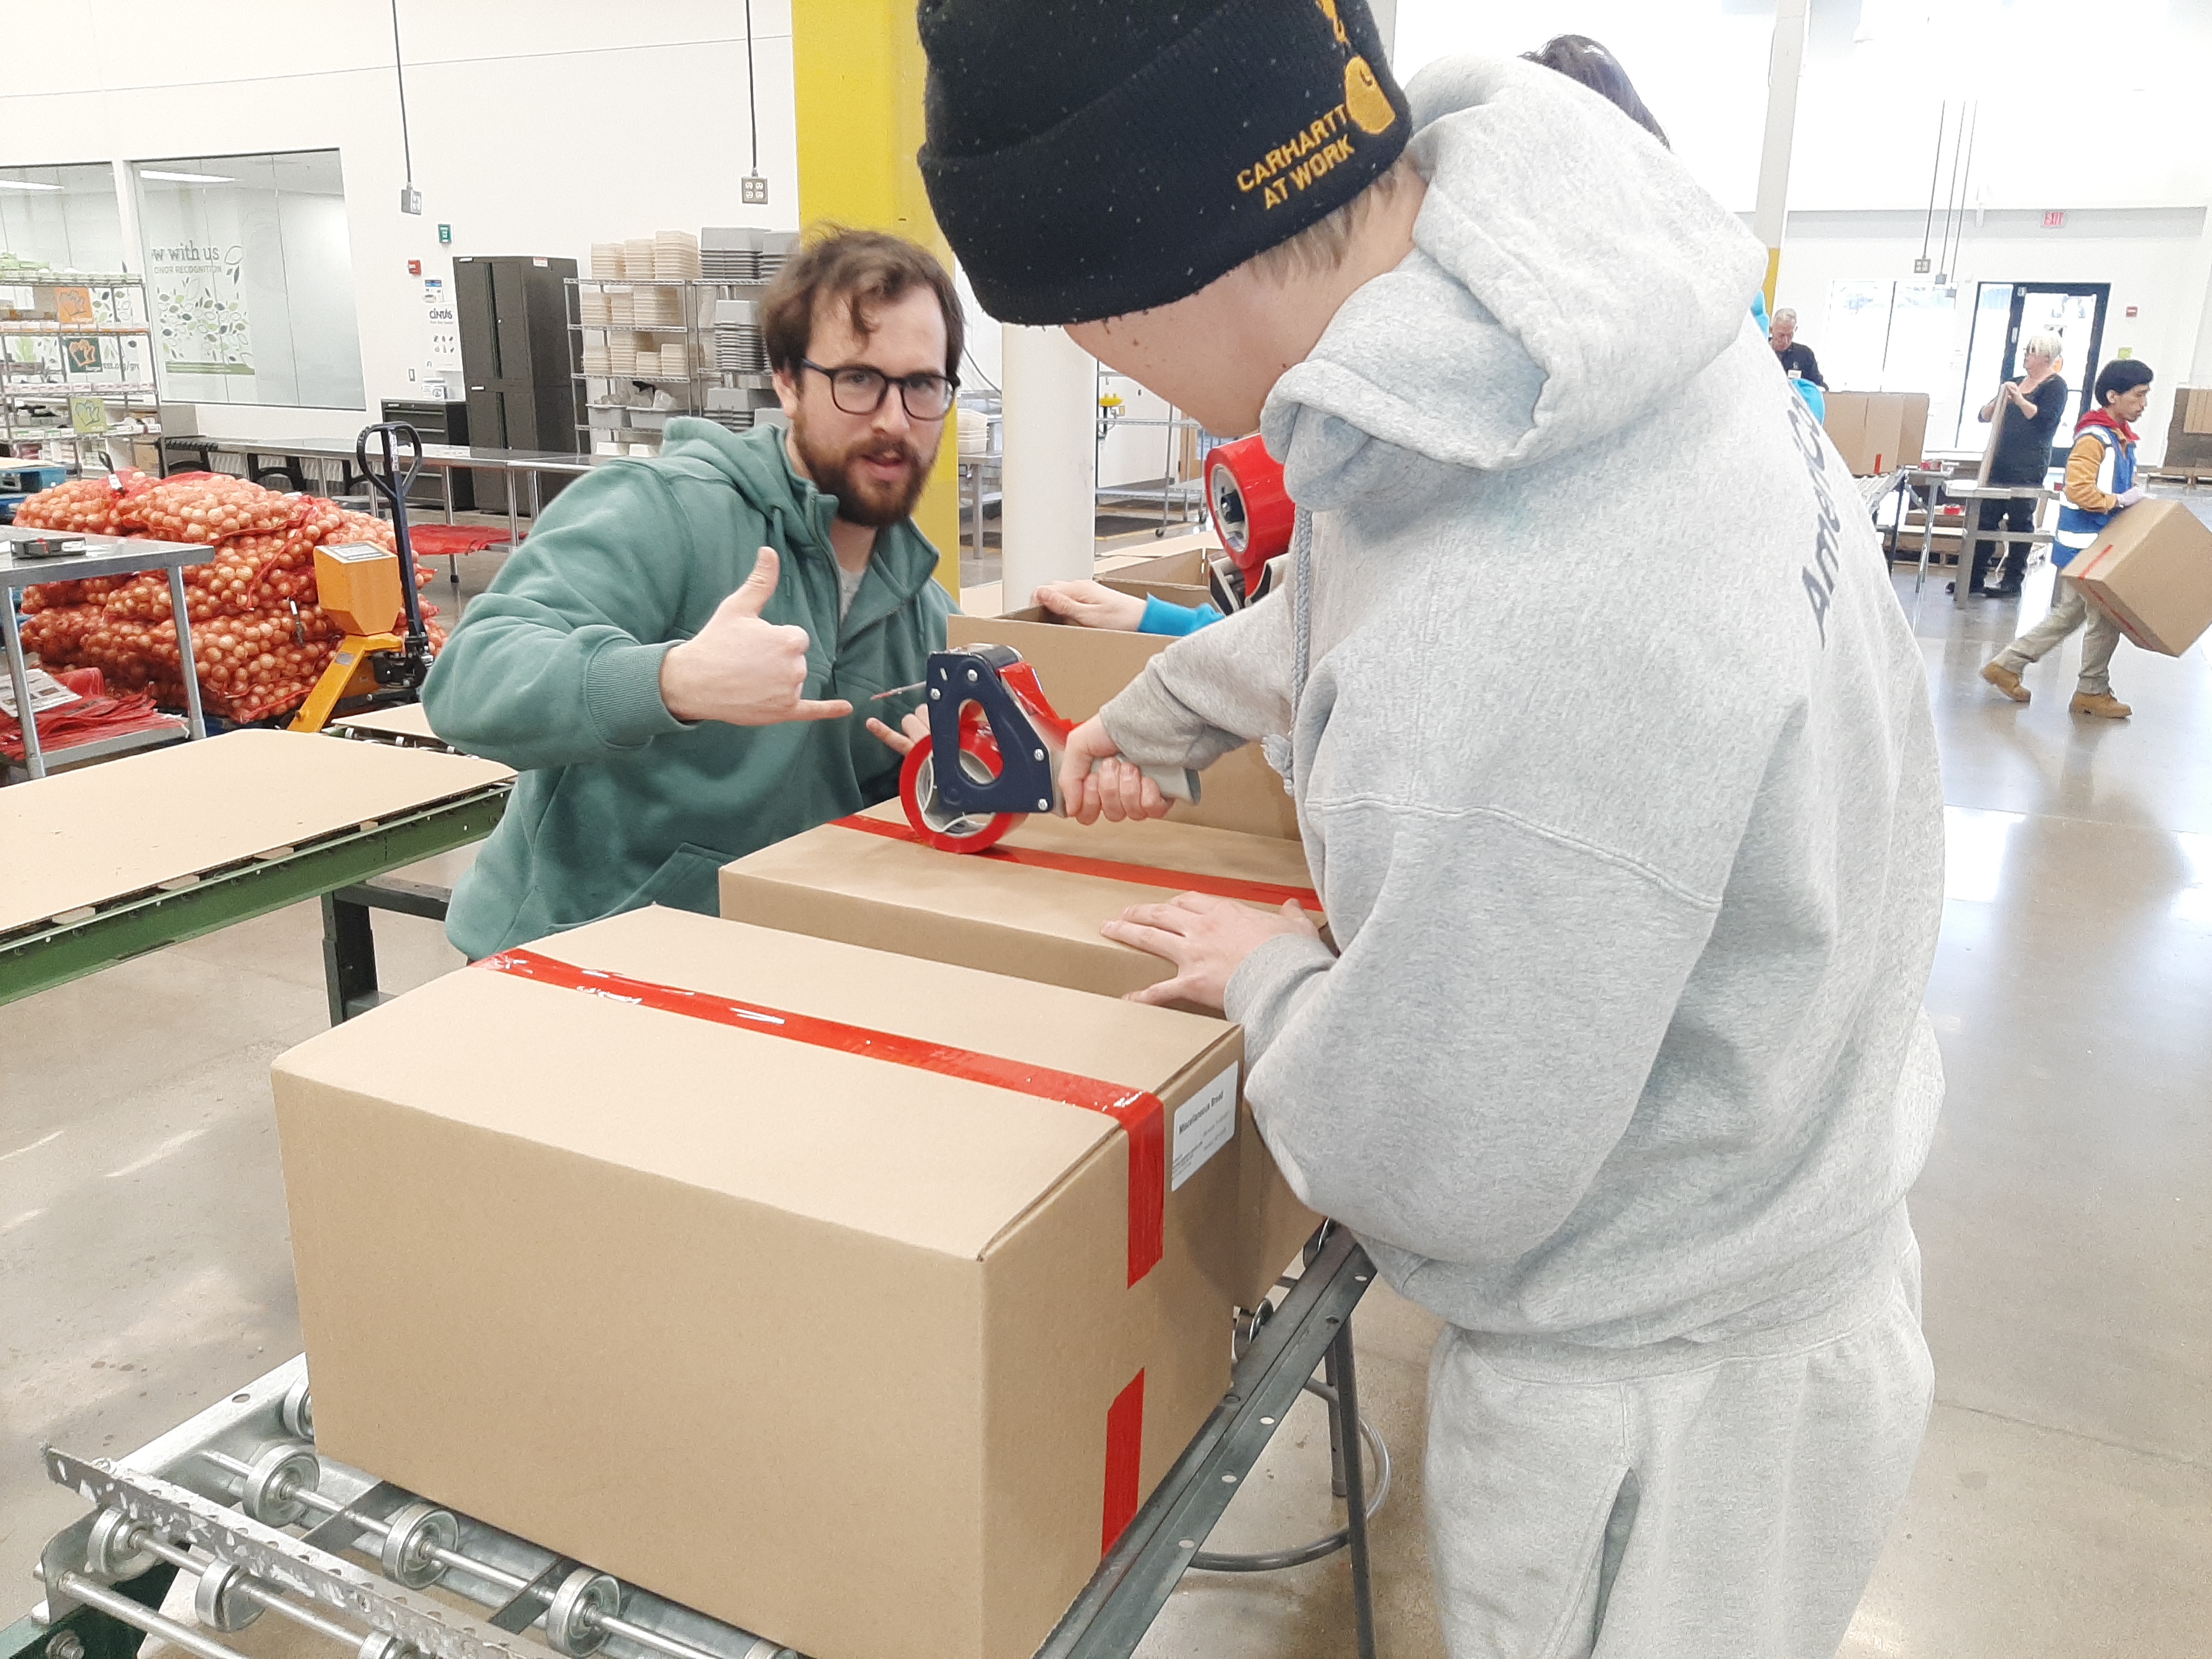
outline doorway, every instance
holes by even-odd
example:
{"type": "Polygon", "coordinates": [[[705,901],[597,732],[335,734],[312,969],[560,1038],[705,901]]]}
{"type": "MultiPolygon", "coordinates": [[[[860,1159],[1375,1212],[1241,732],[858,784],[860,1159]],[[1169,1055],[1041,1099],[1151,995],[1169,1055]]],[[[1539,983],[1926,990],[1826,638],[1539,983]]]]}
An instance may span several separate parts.
{"type": "Polygon", "coordinates": [[[2100,365],[2101,338],[2110,294],[2110,283],[1978,283],[1965,379],[1962,383],[1954,447],[1962,450],[1982,448],[1987,434],[1974,416],[2002,382],[2016,377],[2023,343],[2039,332],[2056,334],[2064,345],[2061,374],[2069,387],[2069,410],[2057,428],[2048,465],[2063,467],[2075,424],[2088,408],[2092,388],[2100,365]]]}

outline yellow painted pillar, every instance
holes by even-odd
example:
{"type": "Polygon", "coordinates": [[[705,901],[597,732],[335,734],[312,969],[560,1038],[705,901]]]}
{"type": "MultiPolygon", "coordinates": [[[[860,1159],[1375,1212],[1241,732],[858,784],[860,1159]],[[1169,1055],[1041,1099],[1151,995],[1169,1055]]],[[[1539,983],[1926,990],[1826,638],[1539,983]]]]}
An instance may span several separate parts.
{"type": "MultiPolygon", "coordinates": [[[[915,157],[924,138],[923,96],[926,65],[916,28],[915,0],[791,0],[801,220],[890,231],[929,248],[951,269],[951,254],[933,216],[915,157]]],[[[937,579],[957,597],[958,593],[959,515],[957,420],[948,416],[937,464],[915,513],[915,522],[942,555],[937,579]]]]}

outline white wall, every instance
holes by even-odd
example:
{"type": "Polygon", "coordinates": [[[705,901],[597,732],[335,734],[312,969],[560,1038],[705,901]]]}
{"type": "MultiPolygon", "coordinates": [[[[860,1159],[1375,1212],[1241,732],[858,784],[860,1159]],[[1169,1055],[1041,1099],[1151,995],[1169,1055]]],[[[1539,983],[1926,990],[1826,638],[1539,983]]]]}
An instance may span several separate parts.
{"type": "MultiPolygon", "coordinates": [[[[531,253],[586,258],[591,241],[714,222],[798,227],[787,0],[753,0],[762,158],[772,205],[742,207],[737,185],[748,163],[743,7],[734,0],[399,0],[421,219],[398,211],[403,173],[386,0],[205,0],[185,9],[148,0],[44,0],[32,37],[11,36],[0,94],[0,167],[337,147],[342,155],[368,400],[408,394],[426,348],[421,286],[405,262],[449,276],[452,254],[531,253]],[[453,225],[452,246],[435,243],[438,222],[453,225]]],[[[1910,276],[1942,99],[1979,95],[1983,107],[1969,205],[1990,216],[1956,261],[1966,280],[2078,276],[2115,283],[2111,345],[2129,343],[2119,311],[2139,305],[2137,351],[2172,385],[2212,376],[2212,231],[2184,246],[2167,231],[2100,216],[2112,210],[2202,210],[2212,198],[2212,148],[2199,138],[2205,64],[2212,63],[2212,0],[2104,0],[2088,15],[2075,0],[1814,0],[1781,297],[1818,317],[1832,276],[1910,276]],[[2005,214],[2068,210],[2064,232],[2014,234],[2005,214]],[[2082,124],[2100,106],[2125,130],[2119,156],[2082,124]]],[[[1507,9],[1447,0],[1397,0],[1395,63],[1403,76],[1448,52],[1521,52],[1568,29],[1595,34],[1620,55],[1691,167],[1732,208],[1748,210],[1754,185],[1771,6],[1755,0],[1537,0],[1507,9]]],[[[225,431],[337,434],[358,423],[355,415],[242,408],[210,413],[225,431]]],[[[975,368],[997,380],[994,330],[975,330],[975,368]]]]}
{"type": "MultiPolygon", "coordinates": [[[[399,0],[415,178],[425,200],[421,219],[398,211],[403,173],[388,0],[210,0],[185,9],[147,0],[42,0],[35,22],[11,36],[0,94],[0,166],[332,148],[341,150],[368,403],[420,393],[408,374],[427,355],[422,287],[406,263],[420,258],[424,276],[450,276],[453,255],[535,254],[587,259],[591,242],[714,223],[798,227],[787,0],[753,0],[762,171],[771,185],[769,208],[741,206],[738,185],[750,163],[743,6],[728,0],[399,0]],[[451,246],[435,241],[440,222],[453,225],[451,246]]],[[[362,420],[359,413],[206,406],[207,429],[243,436],[349,436],[362,420]]]]}
{"type": "MultiPolygon", "coordinates": [[[[1813,0],[1778,301],[1800,310],[1811,345],[1834,278],[1914,278],[1944,105],[1978,100],[1970,169],[1961,173],[1960,250],[1950,262],[1959,280],[1961,367],[1975,281],[2082,280],[2113,284],[2104,350],[2127,344],[2158,371],[2157,392],[2143,427],[2149,454],[2160,454],[2174,386],[2212,380],[2212,147],[2201,136],[2206,70],[2212,63],[2212,0],[2102,0],[2087,12],[2072,0],[1813,0]],[[2063,230],[2040,228],[2045,210],[2066,211],[2063,230]]],[[[1686,164],[1729,207],[1748,213],[1754,193],[1773,7],[1752,0],[1539,0],[1506,9],[1460,0],[1399,0],[1395,65],[1402,79],[1454,52],[1519,53],[1561,32],[1599,38],[1622,62],[1686,164]]],[[[1950,178],[1948,146],[1937,188],[1939,215],[1950,178]]]]}

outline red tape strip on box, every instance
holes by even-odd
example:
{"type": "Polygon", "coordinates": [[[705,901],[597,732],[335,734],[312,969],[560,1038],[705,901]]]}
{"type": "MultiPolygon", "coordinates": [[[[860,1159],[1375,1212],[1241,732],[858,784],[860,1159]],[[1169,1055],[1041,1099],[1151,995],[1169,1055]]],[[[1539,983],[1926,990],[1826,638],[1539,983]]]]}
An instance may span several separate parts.
{"type": "MultiPolygon", "coordinates": [[[[1316,889],[1208,875],[1000,844],[979,852],[957,855],[1184,891],[1194,891],[1274,907],[1294,899],[1310,911],[1322,908],[1316,889]]],[[[854,815],[834,822],[840,826],[924,847],[928,843],[908,824],[854,815]]]]}
{"type": "Polygon", "coordinates": [[[1141,1369],[1112,1403],[1108,1414],[1101,1557],[1110,1552],[1138,1511],[1140,1491],[1145,1373],[1141,1369]]]}
{"type": "Polygon", "coordinates": [[[1118,1122],[1128,1140],[1127,1283],[1137,1284],[1162,1259],[1166,1181],[1165,1111],[1157,1096],[1105,1081],[973,1051],[581,967],[526,950],[513,950],[485,958],[477,965],[538,982],[998,1087],[1102,1113],[1118,1122]]]}

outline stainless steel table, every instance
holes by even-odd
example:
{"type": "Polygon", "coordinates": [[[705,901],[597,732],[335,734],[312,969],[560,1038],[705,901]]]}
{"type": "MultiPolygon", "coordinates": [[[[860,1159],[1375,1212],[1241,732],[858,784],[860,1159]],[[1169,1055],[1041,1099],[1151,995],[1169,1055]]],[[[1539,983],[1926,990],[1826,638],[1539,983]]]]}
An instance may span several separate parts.
{"type": "Polygon", "coordinates": [[[210,562],[214,550],[204,545],[94,534],[70,537],[86,544],[83,553],[58,558],[23,558],[15,552],[15,543],[70,533],[0,526],[0,633],[3,633],[7,665],[24,738],[26,769],[33,780],[46,776],[46,762],[31,705],[27,669],[16,613],[17,596],[23,588],[39,584],[127,574],[157,568],[166,569],[178,634],[179,674],[185,690],[189,736],[199,739],[208,736],[194,661],[183,568],[210,562]]]}
{"type": "MultiPolygon", "coordinates": [[[[542,476],[579,477],[611,458],[579,453],[538,452],[471,446],[424,444],[422,447],[422,466],[441,475],[445,522],[454,522],[452,473],[462,470],[497,471],[526,480],[532,520],[542,507],[542,476]]],[[[349,440],[240,440],[191,436],[169,441],[189,445],[204,456],[231,455],[252,462],[258,456],[337,461],[349,468],[356,460],[355,443],[349,440]]],[[[521,533],[516,490],[511,487],[506,490],[511,542],[520,543],[521,533]]]]}
{"type": "MultiPolygon", "coordinates": [[[[1974,544],[1985,540],[2001,544],[1992,561],[2000,567],[2016,543],[2032,547],[2049,545],[2054,538],[2050,532],[2039,531],[2026,532],[1976,528],[1980,515],[1977,507],[1970,507],[1962,514],[1958,568],[1954,587],[1954,606],[1965,607],[1971,598],[1974,544]]],[[[1941,495],[1960,503],[2021,500],[2031,500],[2038,503],[2036,516],[2040,519],[2042,501],[2058,499],[2057,492],[2039,486],[1967,483],[1954,477],[1941,483],[1941,495]]],[[[1922,568],[1924,576],[1928,554],[1923,550],[1922,568]]]]}

